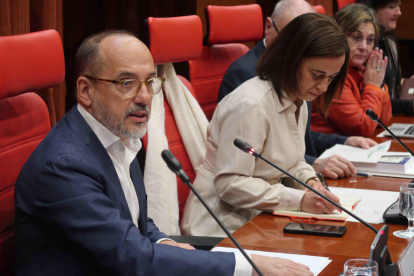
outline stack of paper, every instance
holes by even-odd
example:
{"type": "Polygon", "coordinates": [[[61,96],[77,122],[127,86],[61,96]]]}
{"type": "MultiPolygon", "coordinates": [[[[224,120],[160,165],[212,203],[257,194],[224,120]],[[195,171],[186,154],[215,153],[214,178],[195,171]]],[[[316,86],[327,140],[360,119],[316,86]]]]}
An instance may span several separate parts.
{"type": "MultiPolygon", "coordinates": [[[[399,198],[399,192],[385,191],[374,190],[364,189],[342,188],[336,187],[330,187],[331,192],[339,197],[358,197],[362,200],[354,207],[353,213],[369,223],[384,223],[383,216],[385,210],[399,198]]],[[[357,220],[350,216],[345,221],[352,221],[357,222],[357,220]]]]}
{"type": "Polygon", "coordinates": [[[338,155],[351,161],[356,169],[358,173],[364,173],[373,175],[397,177],[407,178],[414,177],[414,158],[409,153],[401,152],[387,152],[390,147],[391,141],[387,141],[369,149],[365,149],[343,145],[337,145],[325,151],[319,158],[327,158],[334,155],[338,155]]]}
{"type": "MultiPolygon", "coordinates": [[[[313,272],[315,276],[319,274],[331,261],[328,257],[321,257],[305,255],[291,254],[278,253],[261,251],[249,250],[244,250],[249,254],[261,255],[263,256],[283,258],[308,266],[311,272],[313,272]]],[[[217,247],[212,249],[212,251],[225,252],[230,252],[234,253],[240,251],[236,248],[217,247]]]]}

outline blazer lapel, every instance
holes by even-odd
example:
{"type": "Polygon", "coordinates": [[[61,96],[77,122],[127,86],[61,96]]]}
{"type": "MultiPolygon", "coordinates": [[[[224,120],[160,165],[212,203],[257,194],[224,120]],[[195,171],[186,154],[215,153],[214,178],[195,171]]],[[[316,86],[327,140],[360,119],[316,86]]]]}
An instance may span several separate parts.
{"type": "Polygon", "coordinates": [[[140,214],[138,222],[138,226],[142,235],[144,236],[148,236],[147,233],[147,196],[140,167],[136,157],[132,162],[130,166],[130,172],[131,178],[135,188],[135,190],[137,194],[139,205],[140,210],[140,214]]]}
{"type": "Polygon", "coordinates": [[[96,156],[98,160],[104,169],[104,173],[106,173],[111,181],[120,201],[121,208],[126,218],[132,220],[132,218],[119,179],[113,164],[106,150],[101,143],[98,138],[89,126],[77,109],[76,104],[69,112],[66,118],[67,122],[74,131],[78,130],[85,140],[87,145],[96,156]]]}
{"type": "Polygon", "coordinates": [[[258,43],[254,48],[255,54],[258,60],[259,60],[261,56],[265,50],[265,46],[263,40],[263,39],[258,42],[258,43]]]}

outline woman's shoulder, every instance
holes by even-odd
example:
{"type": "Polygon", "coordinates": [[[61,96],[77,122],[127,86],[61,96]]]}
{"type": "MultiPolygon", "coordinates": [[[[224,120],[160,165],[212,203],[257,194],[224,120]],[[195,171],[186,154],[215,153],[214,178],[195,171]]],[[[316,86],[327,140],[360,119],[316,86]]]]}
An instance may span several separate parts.
{"type": "Polygon", "coordinates": [[[248,80],[235,89],[235,90],[223,99],[220,103],[223,102],[223,105],[233,104],[237,103],[244,102],[252,104],[260,104],[264,98],[268,93],[272,91],[272,89],[268,81],[262,80],[258,77],[255,77],[249,80],[248,80]]]}
{"type": "Polygon", "coordinates": [[[216,109],[217,115],[221,118],[226,117],[230,114],[250,113],[265,113],[264,103],[267,102],[267,95],[271,95],[272,89],[269,83],[260,79],[256,77],[245,82],[237,88],[231,93],[226,96],[218,105],[216,109]]]}

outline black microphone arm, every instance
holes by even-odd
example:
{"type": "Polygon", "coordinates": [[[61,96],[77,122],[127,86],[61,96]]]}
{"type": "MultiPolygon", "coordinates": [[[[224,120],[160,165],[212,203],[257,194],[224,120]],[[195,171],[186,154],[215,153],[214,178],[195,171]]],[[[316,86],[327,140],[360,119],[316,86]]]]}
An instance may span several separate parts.
{"type": "Polygon", "coordinates": [[[381,121],[376,113],[371,109],[367,109],[366,112],[367,116],[372,120],[378,123],[379,124],[398,142],[414,157],[414,155],[412,151],[398,138],[394,135],[394,133],[385,126],[381,121]]]}
{"type": "Polygon", "coordinates": [[[180,163],[176,158],[171,151],[167,150],[163,150],[161,155],[164,160],[171,171],[175,173],[191,190],[196,196],[204,206],[210,214],[216,221],[222,229],[227,235],[244,256],[251,265],[258,275],[262,276],[264,275],[249,256],[229,231],[214,213],[204,200],[191,183],[189,178],[183,169],[180,163]]]}
{"type": "Polygon", "coordinates": [[[362,223],[367,227],[371,229],[377,234],[378,230],[376,229],[371,225],[338,204],[324,195],[314,189],[305,183],[295,177],[278,166],[265,158],[259,153],[255,151],[253,147],[249,144],[241,139],[238,138],[234,140],[234,145],[243,151],[252,155],[255,157],[259,158],[286,175],[293,179],[297,182],[304,186],[335,206],[356,219],[362,223]]]}

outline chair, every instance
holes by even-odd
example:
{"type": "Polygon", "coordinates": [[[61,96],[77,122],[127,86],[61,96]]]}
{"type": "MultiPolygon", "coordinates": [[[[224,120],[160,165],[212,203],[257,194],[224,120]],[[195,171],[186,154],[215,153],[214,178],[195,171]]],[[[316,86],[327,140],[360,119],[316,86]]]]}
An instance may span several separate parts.
{"type": "Polygon", "coordinates": [[[326,10],[325,10],[324,6],[320,5],[315,5],[317,6],[313,6],[313,7],[317,13],[324,14],[326,14],[326,10]]]}
{"type": "Polygon", "coordinates": [[[14,188],[17,177],[22,167],[32,152],[50,130],[50,121],[47,106],[39,96],[31,91],[57,86],[64,80],[65,70],[63,49],[60,36],[54,29],[39,32],[20,35],[0,37],[0,165],[0,275],[14,275],[13,266],[15,255],[15,229],[14,188]]]}
{"type": "MultiPolygon", "coordinates": [[[[202,27],[200,18],[196,15],[170,18],[157,18],[149,17],[147,20],[149,39],[149,48],[152,54],[155,64],[163,64],[171,62],[181,62],[200,57],[202,46],[202,27]],[[167,51],[165,45],[169,45],[167,51]]],[[[192,182],[195,180],[195,173],[185,148],[179,132],[171,109],[165,97],[164,99],[165,115],[165,133],[168,139],[169,149],[177,158],[192,182]]],[[[178,242],[184,242],[189,243],[199,249],[210,249],[223,239],[222,238],[174,236],[173,239],[178,242]]],[[[190,191],[188,187],[177,177],[177,183],[179,207],[179,216],[181,220],[185,205],[190,191]]],[[[188,89],[195,96],[193,87],[184,77],[178,76],[188,89]]],[[[147,135],[143,139],[144,149],[147,145],[147,135]]]]}
{"type": "Polygon", "coordinates": [[[207,26],[207,33],[204,39],[204,44],[201,55],[198,59],[189,60],[189,76],[191,84],[193,85],[196,97],[208,120],[210,121],[217,104],[217,98],[220,86],[224,75],[230,64],[246,53],[250,49],[245,45],[239,42],[259,41],[263,36],[263,19],[261,7],[255,3],[251,5],[227,6],[213,6],[209,5],[205,10],[207,26]]]}
{"type": "Polygon", "coordinates": [[[333,0],[333,6],[334,14],[339,10],[343,8],[344,6],[355,3],[355,0],[333,0]]]}

